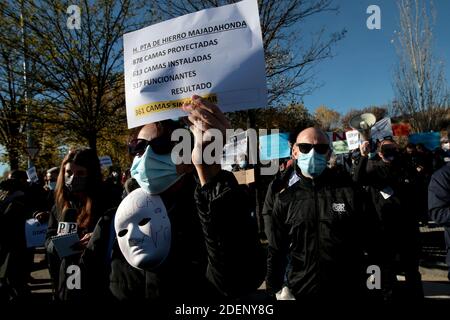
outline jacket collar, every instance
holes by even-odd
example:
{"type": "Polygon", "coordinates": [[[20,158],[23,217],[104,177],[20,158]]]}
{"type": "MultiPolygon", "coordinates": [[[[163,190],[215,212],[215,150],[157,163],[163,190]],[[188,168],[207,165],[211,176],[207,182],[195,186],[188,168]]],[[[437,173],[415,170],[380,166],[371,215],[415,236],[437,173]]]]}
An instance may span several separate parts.
{"type": "Polygon", "coordinates": [[[332,175],[332,170],[327,167],[326,167],[322,174],[319,176],[313,179],[305,176],[301,173],[301,170],[296,170],[297,174],[301,177],[300,182],[301,180],[301,184],[309,188],[318,187],[320,187],[330,182],[330,179],[332,175]]]}

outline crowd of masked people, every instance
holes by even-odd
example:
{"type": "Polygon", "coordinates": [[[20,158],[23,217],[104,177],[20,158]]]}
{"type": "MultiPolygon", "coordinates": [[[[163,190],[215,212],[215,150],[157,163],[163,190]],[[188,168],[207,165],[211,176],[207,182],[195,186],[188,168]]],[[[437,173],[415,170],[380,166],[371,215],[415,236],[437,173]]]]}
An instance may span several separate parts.
{"type": "MultiPolygon", "coordinates": [[[[311,128],[291,135],[292,158],[283,164],[283,168],[269,185],[263,209],[265,232],[269,240],[267,272],[266,282],[270,291],[279,293],[283,299],[294,299],[304,301],[310,298],[322,297],[350,300],[363,296],[380,301],[423,301],[423,290],[419,271],[420,245],[419,225],[426,225],[431,220],[446,227],[447,251],[450,246],[450,154],[448,137],[442,138],[440,147],[432,152],[426,149],[423,144],[408,144],[402,149],[391,136],[374,142],[365,141],[358,150],[353,150],[341,163],[330,157],[329,139],[320,129],[311,128]],[[368,292],[366,284],[362,280],[362,265],[380,267],[380,290],[368,292]],[[406,278],[403,284],[397,281],[399,274],[406,278]]],[[[450,253],[446,261],[450,266],[450,253]]]]}
{"type": "Polygon", "coordinates": [[[254,202],[247,186],[238,184],[232,172],[222,170],[220,164],[208,164],[198,161],[209,141],[202,136],[208,129],[218,129],[223,132],[231,125],[218,107],[195,95],[189,104],[183,106],[191,126],[191,163],[175,163],[171,154],[176,143],[170,139],[173,131],[184,126],[179,122],[169,120],[147,124],[139,129],[129,142],[129,152],[133,157],[128,180],[121,180],[117,171],[104,180],[97,154],[90,148],[72,149],[58,166],[47,171],[44,186],[28,183],[25,171],[13,171],[8,179],[1,183],[0,234],[0,297],[2,301],[26,300],[30,298],[28,283],[34,250],[26,248],[23,224],[26,219],[33,217],[48,224],[45,246],[47,262],[52,280],[54,301],[91,301],[99,298],[110,301],[162,303],[189,302],[195,303],[275,301],[284,292],[300,303],[316,299],[394,301],[405,298],[422,301],[423,292],[419,270],[419,223],[429,220],[424,216],[429,212],[432,219],[446,227],[450,226],[450,163],[440,163],[420,146],[408,145],[403,152],[393,139],[386,138],[376,144],[365,142],[353,156],[349,167],[330,163],[332,153],[328,136],[318,128],[302,128],[293,135],[291,160],[273,179],[268,188],[262,213],[268,246],[264,247],[259,238],[254,212],[254,202]],[[171,227],[170,249],[166,257],[152,268],[138,268],[130,264],[118,243],[118,238],[125,237],[125,245],[132,255],[147,251],[138,245],[144,242],[145,232],[140,238],[131,236],[134,230],[146,228],[151,219],[127,220],[128,227],[115,231],[114,218],[119,204],[127,195],[138,188],[161,198],[167,212],[171,227]],[[79,240],[76,253],[60,258],[51,238],[58,235],[60,223],[76,223],[79,240]],[[81,286],[68,286],[71,276],[68,266],[79,266],[81,286]],[[404,273],[405,285],[399,285],[396,277],[404,273]],[[258,290],[265,280],[265,291],[258,290]]]}

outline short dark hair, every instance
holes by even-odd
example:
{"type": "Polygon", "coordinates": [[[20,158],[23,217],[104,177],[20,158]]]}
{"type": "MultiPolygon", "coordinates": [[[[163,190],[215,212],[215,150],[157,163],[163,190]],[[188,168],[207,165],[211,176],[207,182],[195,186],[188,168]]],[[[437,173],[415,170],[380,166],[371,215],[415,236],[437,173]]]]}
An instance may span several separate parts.
{"type": "Polygon", "coordinates": [[[10,174],[10,178],[13,179],[15,179],[21,181],[27,181],[28,177],[26,172],[22,170],[13,170],[10,174]]]}
{"type": "Polygon", "coordinates": [[[416,148],[419,148],[425,151],[429,151],[428,150],[423,143],[418,143],[416,146],[416,148]]]}

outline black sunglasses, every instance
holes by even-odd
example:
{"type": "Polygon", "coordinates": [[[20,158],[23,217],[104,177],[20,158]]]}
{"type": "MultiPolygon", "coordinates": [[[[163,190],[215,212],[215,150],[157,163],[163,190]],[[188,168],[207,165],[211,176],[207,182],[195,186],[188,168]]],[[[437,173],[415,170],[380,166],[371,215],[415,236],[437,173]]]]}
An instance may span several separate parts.
{"type": "Polygon", "coordinates": [[[298,143],[296,144],[300,151],[302,153],[306,154],[310,152],[313,147],[315,151],[320,154],[326,154],[329,149],[329,145],[327,144],[318,144],[302,143],[298,143]]]}
{"type": "Polygon", "coordinates": [[[162,135],[151,140],[141,139],[132,139],[128,144],[128,151],[130,155],[135,156],[142,156],[149,144],[154,153],[161,155],[171,153],[174,143],[170,138],[170,135],[162,135]]]}

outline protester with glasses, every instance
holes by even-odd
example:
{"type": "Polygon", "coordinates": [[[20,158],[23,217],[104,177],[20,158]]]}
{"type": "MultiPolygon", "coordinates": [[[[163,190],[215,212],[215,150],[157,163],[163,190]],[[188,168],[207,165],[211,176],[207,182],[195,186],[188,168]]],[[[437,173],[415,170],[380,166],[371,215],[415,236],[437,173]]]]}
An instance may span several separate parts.
{"type": "Polygon", "coordinates": [[[277,195],[272,214],[272,225],[269,235],[269,246],[266,281],[268,292],[273,295],[282,288],[288,258],[290,262],[287,278],[287,285],[296,300],[300,303],[316,299],[331,301],[346,299],[353,301],[364,296],[366,279],[364,275],[367,265],[364,261],[363,250],[367,243],[362,233],[374,237],[375,235],[365,217],[350,177],[344,172],[338,172],[326,166],[331,153],[328,136],[319,129],[310,127],[302,131],[297,137],[293,152],[295,160],[295,169],[300,178],[297,182],[277,195]]]}
{"type": "MultiPolygon", "coordinates": [[[[141,188],[150,194],[160,196],[165,206],[171,225],[171,241],[169,254],[157,268],[141,270],[130,265],[120,250],[111,230],[112,217],[106,216],[99,221],[90,244],[84,258],[85,269],[89,271],[88,276],[88,295],[94,296],[98,294],[106,295],[115,300],[124,301],[175,302],[198,301],[207,302],[242,297],[256,290],[263,281],[264,273],[264,256],[257,236],[256,223],[251,216],[251,200],[245,189],[239,186],[232,173],[221,170],[220,163],[208,165],[201,162],[202,152],[208,142],[204,136],[208,129],[219,129],[223,134],[230,125],[219,108],[201,97],[193,96],[191,102],[183,107],[187,113],[193,140],[193,145],[190,163],[174,164],[170,155],[175,144],[171,139],[173,131],[181,128],[180,122],[169,120],[147,124],[141,128],[136,138],[129,142],[129,151],[134,157],[130,172],[141,188]]],[[[118,236],[127,232],[123,230],[118,236]]]]}

